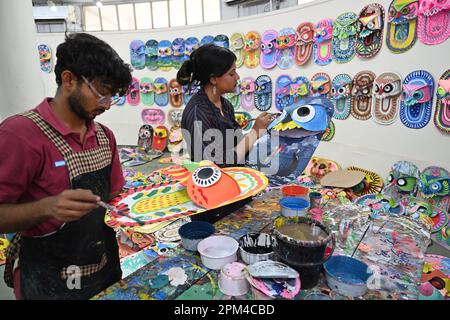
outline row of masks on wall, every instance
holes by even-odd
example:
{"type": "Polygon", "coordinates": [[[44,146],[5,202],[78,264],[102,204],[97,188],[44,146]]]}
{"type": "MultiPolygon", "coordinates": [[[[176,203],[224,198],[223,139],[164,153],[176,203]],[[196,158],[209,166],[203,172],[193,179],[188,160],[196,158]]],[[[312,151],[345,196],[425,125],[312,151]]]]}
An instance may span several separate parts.
{"type": "MultiPolygon", "coordinates": [[[[345,120],[351,115],[358,120],[367,120],[371,118],[376,122],[383,125],[388,125],[394,123],[398,117],[407,128],[419,129],[425,127],[431,119],[432,115],[433,99],[436,87],[436,100],[433,120],[437,128],[444,133],[450,133],[450,121],[448,117],[450,105],[450,70],[447,70],[436,82],[429,72],[422,70],[411,71],[402,81],[401,76],[393,72],[384,72],[377,76],[373,72],[366,70],[358,73],[352,77],[347,74],[338,74],[333,79],[326,73],[318,73],[309,78],[302,76],[292,77],[288,75],[282,75],[277,78],[274,85],[269,75],[261,75],[256,78],[248,77],[241,79],[234,93],[230,93],[225,95],[236,110],[252,111],[256,108],[259,112],[271,110],[273,101],[278,111],[282,111],[288,106],[301,101],[309,97],[325,97],[331,99],[334,109],[334,119],[345,120]]],[[[189,90],[180,85],[175,79],[168,81],[164,78],[159,77],[154,80],[146,76],[140,79],[133,77],[133,83],[127,96],[122,98],[118,105],[123,105],[126,100],[129,105],[135,106],[140,104],[148,106],[155,104],[160,107],[164,107],[169,104],[175,108],[181,108],[199,88],[195,87],[189,90]]],[[[159,112],[158,119],[165,116],[163,111],[153,111],[153,115],[159,112]]]]}
{"type": "Polygon", "coordinates": [[[342,13],[336,19],[326,18],[316,23],[302,22],[296,28],[288,27],[278,31],[271,29],[263,32],[251,31],[244,34],[235,32],[229,37],[224,34],[215,36],[207,35],[200,39],[196,37],[177,38],[172,41],[166,40],[157,41],[153,39],[147,41],[133,40],[129,45],[131,65],[136,69],[144,69],[168,71],[172,68],[178,68],[189,58],[192,51],[204,44],[211,43],[233,50],[237,57],[236,64],[238,68],[244,65],[248,68],[254,68],[260,65],[263,69],[271,69],[275,67],[282,69],[290,69],[295,65],[302,66],[311,59],[318,65],[326,65],[334,61],[338,63],[347,63],[355,57],[368,58],[375,56],[381,50],[384,32],[387,46],[392,53],[404,53],[413,47],[418,37],[425,45],[434,45],[444,42],[450,35],[450,6],[447,1],[433,0],[393,0],[386,14],[382,5],[375,3],[367,5],[357,14],[353,12],[342,13]],[[387,26],[384,30],[386,16],[387,14],[387,26]]]}

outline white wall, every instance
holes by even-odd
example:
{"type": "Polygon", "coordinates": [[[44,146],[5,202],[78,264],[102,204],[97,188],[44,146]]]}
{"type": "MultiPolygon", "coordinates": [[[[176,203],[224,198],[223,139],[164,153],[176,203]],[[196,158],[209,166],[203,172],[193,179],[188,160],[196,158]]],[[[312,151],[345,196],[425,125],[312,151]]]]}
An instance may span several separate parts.
{"type": "MultiPolygon", "coordinates": [[[[394,124],[387,126],[378,125],[371,119],[361,122],[351,117],[345,121],[335,120],[336,134],[332,141],[320,143],[316,155],[336,160],[343,166],[356,165],[376,172],[386,177],[391,165],[398,160],[414,161],[421,169],[429,165],[439,165],[450,169],[450,137],[439,133],[432,120],[425,128],[417,130],[406,128],[399,119],[394,124]]],[[[147,32],[138,31],[128,32],[105,32],[93,34],[110,43],[123,58],[129,62],[128,44],[134,39],[146,40],[152,38],[159,40],[172,40],[177,37],[197,36],[199,38],[207,34],[215,35],[222,33],[230,35],[234,32],[246,32],[254,29],[261,33],[268,29],[280,30],[285,27],[296,27],[300,22],[309,21],[315,23],[325,17],[336,18],[339,14],[349,11],[357,13],[367,4],[377,2],[383,5],[387,14],[390,0],[319,0],[315,2],[262,15],[225,21],[203,25],[168,29],[160,29],[147,32]]],[[[278,76],[285,73],[294,76],[303,75],[309,78],[318,72],[327,72],[331,78],[340,73],[347,73],[352,76],[362,70],[371,70],[377,74],[388,71],[398,72],[403,78],[412,70],[423,69],[429,71],[437,80],[449,66],[445,61],[450,52],[450,41],[436,46],[425,46],[418,40],[415,46],[408,52],[396,55],[390,52],[384,42],[381,52],[372,59],[364,61],[356,57],[351,62],[344,64],[337,64],[333,62],[328,66],[320,67],[310,61],[306,67],[297,67],[284,71],[278,68],[271,70],[265,70],[259,67],[253,70],[243,67],[238,70],[241,77],[268,74],[275,81],[278,76]]],[[[141,124],[140,113],[144,106],[133,107],[126,105],[119,107],[114,107],[98,119],[114,130],[119,144],[135,144],[137,140],[137,131],[141,124]]],[[[147,75],[153,78],[160,76],[170,79],[176,76],[176,69],[167,72],[150,70],[136,70],[133,74],[139,78],[147,75]]],[[[63,35],[39,35],[38,42],[48,43],[55,51],[58,43],[63,42],[63,35]]],[[[56,89],[54,74],[42,74],[47,95],[52,96],[56,89]]],[[[251,113],[258,114],[257,109],[251,113]]],[[[165,110],[172,109],[168,105],[165,110]]]]}

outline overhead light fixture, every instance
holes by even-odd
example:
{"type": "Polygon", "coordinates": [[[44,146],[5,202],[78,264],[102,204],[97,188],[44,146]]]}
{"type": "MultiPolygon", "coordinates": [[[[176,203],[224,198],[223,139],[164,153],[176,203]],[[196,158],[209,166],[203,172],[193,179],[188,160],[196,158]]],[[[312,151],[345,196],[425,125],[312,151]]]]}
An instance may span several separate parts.
{"type": "Polygon", "coordinates": [[[99,8],[101,8],[103,5],[101,1],[96,1],[96,6],[99,8]]]}

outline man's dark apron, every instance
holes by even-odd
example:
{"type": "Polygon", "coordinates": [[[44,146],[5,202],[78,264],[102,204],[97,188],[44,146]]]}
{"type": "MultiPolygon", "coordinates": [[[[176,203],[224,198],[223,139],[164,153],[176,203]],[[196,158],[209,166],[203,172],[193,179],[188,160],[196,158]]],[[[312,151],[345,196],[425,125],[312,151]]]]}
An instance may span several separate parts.
{"type": "MultiPolygon", "coordinates": [[[[121,271],[115,232],[104,223],[105,208],[96,208],[78,220],[67,223],[58,231],[50,235],[42,237],[15,236],[7,250],[7,262],[5,268],[5,282],[11,286],[14,262],[19,256],[21,293],[23,299],[88,299],[121,279],[121,271]]],[[[58,132],[42,119],[38,113],[31,111],[23,114],[34,122],[55,145],[64,157],[69,173],[72,189],[89,189],[104,201],[108,201],[110,190],[110,180],[112,153],[109,145],[109,141],[100,125],[96,123],[99,146],[93,149],[78,152],[74,152],[58,132]]]]}

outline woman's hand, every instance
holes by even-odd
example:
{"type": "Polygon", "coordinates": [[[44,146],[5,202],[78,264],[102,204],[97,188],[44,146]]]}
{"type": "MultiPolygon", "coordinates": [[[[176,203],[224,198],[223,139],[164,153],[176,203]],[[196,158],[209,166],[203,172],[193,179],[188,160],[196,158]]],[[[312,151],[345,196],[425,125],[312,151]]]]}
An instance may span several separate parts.
{"type": "Polygon", "coordinates": [[[263,134],[269,125],[276,117],[276,115],[265,112],[262,112],[256,119],[253,128],[256,132],[259,138],[262,134],[263,134]]]}

